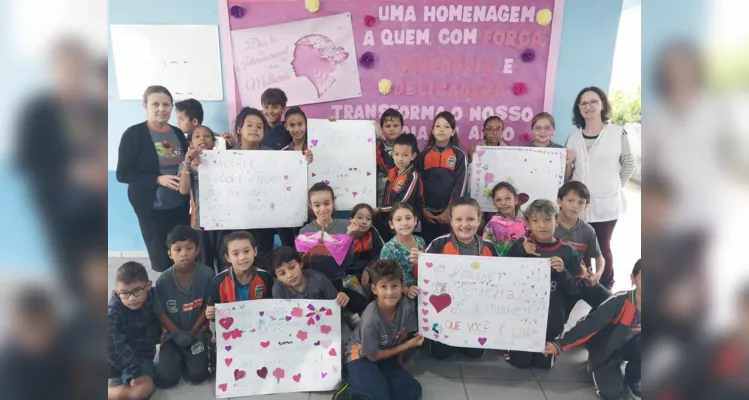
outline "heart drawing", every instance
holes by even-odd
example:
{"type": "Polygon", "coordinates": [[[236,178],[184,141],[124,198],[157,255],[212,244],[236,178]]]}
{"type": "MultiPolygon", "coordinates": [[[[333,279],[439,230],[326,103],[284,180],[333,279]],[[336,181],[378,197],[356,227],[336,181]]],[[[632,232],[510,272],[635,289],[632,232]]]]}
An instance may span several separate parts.
{"type": "Polygon", "coordinates": [[[483,347],[487,340],[487,338],[483,337],[479,337],[478,340],[479,344],[483,347]]]}
{"type": "MultiPolygon", "coordinates": [[[[234,371],[234,375],[235,381],[243,378],[246,376],[246,372],[242,370],[238,369],[235,369],[234,371]]],[[[259,371],[258,370],[258,375],[260,375],[259,371]]],[[[266,367],[262,368],[265,369],[265,368],[266,367]]]]}
{"type": "Polygon", "coordinates": [[[299,374],[293,375],[293,380],[298,383],[301,379],[301,373],[299,374]]]}
{"type": "Polygon", "coordinates": [[[438,295],[432,295],[429,297],[429,301],[438,313],[445,309],[450,305],[452,300],[450,294],[445,293],[438,295]]]}
{"type": "Polygon", "coordinates": [[[219,320],[219,324],[226,330],[228,330],[231,326],[233,324],[234,320],[232,317],[225,317],[227,318],[222,318],[219,320]]]}
{"type": "MultiPolygon", "coordinates": [[[[262,367],[262,368],[257,370],[256,373],[259,378],[264,379],[267,377],[268,371],[266,367],[262,367]]],[[[238,371],[242,373],[242,377],[244,377],[244,371],[235,370],[235,375],[235,379],[239,379],[240,378],[236,378],[237,377],[237,373],[238,371]]]]}
{"type": "Polygon", "coordinates": [[[225,392],[227,389],[227,384],[225,383],[221,384],[219,384],[218,387],[222,392],[225,392]]]}

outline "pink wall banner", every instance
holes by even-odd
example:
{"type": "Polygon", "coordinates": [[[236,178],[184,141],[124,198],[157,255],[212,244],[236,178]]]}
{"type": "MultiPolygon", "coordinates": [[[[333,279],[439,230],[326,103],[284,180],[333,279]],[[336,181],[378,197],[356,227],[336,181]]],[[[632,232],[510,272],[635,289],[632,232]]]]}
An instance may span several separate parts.
{"type": "Polygon", "coordinates": [[[530,141],[530,121],[537,112],[551,111],[564,0],[510,0],[500,3],[489,0],[396,0],[382,1],[323,0],[314,14],[308,11],[303,0],[218,0],[221,19],[224,61],[235,68],[226,76],[229,98],[229,118],[232,124],[241,106],[258,106],[260,89],[248,90],[248,79],[263,87],[263,79],[272,87],[280,87],[286,91],[291,104],[301,105],[309,118],[325,118],[378,120],[386,108],[397,108],[405,118],[405,131],[416,135],[422,148],[429,137],[434,116],[445,109],[456,116],[461,144],[466,148],[481,141],[483,120],[495,114],[505,121],[504,141],[511,145],[523,145],[530,141]],[[326,77],[304,77],[304,70],[312,60],[311,51],[306,63],[292,66],[296,45],[287,43],[294,36],[316,34],[335,25],[309,25],[309,20],[345,14],[350,18],[354,49],[345,44],[347,32],[335,29],[329,40],[317,39],[316,44],[341,50],[323,54],[323,59],[335,64],[328,77],[337,81],[325,84],[326,77]],[[290,38],[268,44],[263,53],[287,52],[284,62],[276,61],[276,68],[290,71],[286,82],[273,82],[274,70],[247,64],[246,60],[263,56],[252,49],[236,52],[240,31],[267,26],[266,35],[290,38]],[[358,71],[341,73],[355,64],[358,71]],[[319,87],[326,88],[330,96],[320,92],[319,87]]]}

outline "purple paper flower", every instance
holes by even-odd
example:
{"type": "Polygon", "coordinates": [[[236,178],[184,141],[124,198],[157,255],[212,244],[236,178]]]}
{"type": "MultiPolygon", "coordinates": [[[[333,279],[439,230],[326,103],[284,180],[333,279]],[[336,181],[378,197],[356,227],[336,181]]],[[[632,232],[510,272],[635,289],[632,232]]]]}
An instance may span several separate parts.
{"type": "Polygon", "coordinates": [[[375,61],[373,53],[369,51],[366,52],[360,56],[359,60],[359,64],[363,67],[368,69],[372,67],[375,61]]]}
{"type": "Polygon", "coordinates": [[[535,58],[535,52],[533,49],[529,48],[522,52],[521,57],[522,61],[528,63],[532,62],[535,58]]]}
{"type": "Polygon", "coordinates": [[[243,7],[236,5],[235,5],[230,8],[230,15],[235,18],[239,19],[243,17],[245,13],[245,9],[243,7]]]}

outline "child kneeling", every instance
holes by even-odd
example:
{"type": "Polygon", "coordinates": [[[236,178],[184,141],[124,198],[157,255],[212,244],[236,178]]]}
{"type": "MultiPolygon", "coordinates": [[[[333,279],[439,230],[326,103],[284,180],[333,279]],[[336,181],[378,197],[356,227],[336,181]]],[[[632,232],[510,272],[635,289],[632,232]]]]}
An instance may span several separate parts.
{"type": "Polygon", "coordinates": [[[402,295],[403,273],[397,263],[391,260],[379,260],[372,265],[372,291],[377,296],[377,300],[369,304],[362,315],[361,325],[354,330],[345,357],[345,369],[352,398],[366,398],[372,400],[388,399],[413,400],[420,399],[422,392],[421,384],[403,367],[412,361],[412,357],[407,357],[407,352],[423,344],[424,338],[417,333],[417,319],[414,304],[402,295]]]}

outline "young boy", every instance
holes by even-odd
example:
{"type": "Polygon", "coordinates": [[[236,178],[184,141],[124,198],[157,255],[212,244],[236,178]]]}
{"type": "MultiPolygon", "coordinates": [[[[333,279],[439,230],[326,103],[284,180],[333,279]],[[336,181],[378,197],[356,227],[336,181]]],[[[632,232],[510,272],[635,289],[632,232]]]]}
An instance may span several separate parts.
{"type": "Polygon", "coordinates": [[[586,222],[582,220],[580,216],[590,200],[590,194],[584,183],[577,181],[569,181],[558,190],[557,203],[560,208],[559,220],[554,235],[568,245],[576,249],[579,256],[585,265],[583,272],[585,285],[581,287],[579,295],[567,297],[565,322],[577,302],[582,299],[594,309],[611,296],[610,289],[613,282],[607,283],[599,282],[604,271],[605,262],[600,250],[594,229],[586,222]],[[591,261],[595,259],[595,265],[591,261]]]}
{"type": "Polygon", "coordinates": [[[377,211],[374,223],[382,238],[385,243],[391,240],[394,235],[389,225],[389,213],[394,203],[401,202],[410,204],[418,215],[421,215],[423,204],[422,196],[423,192],[422,181],[412,164],[418,153],[418,146],[416,137],[411,134],[402,134],[393,141],[393,147],[392,156],[395,166],[388,171],[384,196],[382,200],[382,205],[377,211]]]}
{"type": "Polygon", "coordinates": [[[641,397],[640,385],[641,375],[640,367],[641,305],[641,260],[635,263],[631,277],[635,289],[619,293],[602,303],[597,310],[578,322],[576,326],[554,341],[546,343],[544,354],[554,356],[574,347],[587,342],[589,368],[592,374],[597,393],[602,399],[617,400],[625,393],[624,383],[637,400],[641,397]],[[621,363],[627,361],[624,376],[621,372],[621,363]]]}
{"type": "MultiPolygon", "coordinates": [[[[506,255],[508,257],[542,257],[550,259],[551,267],[551,279],[547,328],[546,336],[549,341],[557,337],[563,332],[565,320],[565,309],[566,297],[577,296],[582,285],[583,275],[579,258],[575,249],[565,244],[553,235],[557,224],[557,207],[549,200],[538,199],[534,201],[526,208],[524,215],[531,237],[524,237],[514,243],[506,255]]],[[[541,353],[537,353],[517,351],[509,351],[506,360],[511,364],[520,368],[526,368],[531,367],[543,369],[549,369],[553,367],[553,358],[546,357],[541,353]]]]}
{"type": "Polygon", "coordinates": [[[302,257],[293,247],[283,246],[273,250],[273,272],[280,284],[273,284],[273,298],[282,299],[320,299],[335,300],[339,306],[344,307],[348,304],[349,298],[345,293],[337,291],[328,278],[318,271],[303,267],[302,257]]]}
{"type": "Polygon", "coordinates": [[[382,136],[377,142],[376,147],[377,181],[377,206],[383,205],[384,196],[387,184],[388,173],[395,165],[393,158],[394,142],[402,133],[404,121],[402,114],[393,108],[390,108],[384,111],[380,119],[380,128],[382,136]]]}
{"type": "Polygon", "coordinates": [[[291,135],[286,129],[283,123],[281,123],[281,119],[287,104],[287,96],[280,88],[270,88],[265,90],[261,96],[261,103],[267,123],[264,128],[264,136],[261,144],[273,150],[280,150],[291,143],[292,139],[291,135]]]}
{"type": "Polygon", "coordinates": [[[214,275],[212,269],[196,262],[198,251],[198,236],[196,231],[185,225],[177,225],[167,236],[168,254],[175,264],[160,275],[156,283],[154,309],[164,331],[160,352],[159,369],[159,385],[166,388],[176,386],[179,382],[184,367],[186,367],[188,380],[193,383],[200,383],[209,377],[209,361],[208,342],[205,331],[206,319],[204,311],[209,299],[210,291],[210,283],[214,275]]]}
{"type": "Polygon", "coordinates": [[[174,105],[178,119],[178,126],[184,133],[187,138],[196,128],[202,125],[204,114],[202,106],[198,100],[191,98],[181,101],[177,101],[174,105]]]}
{"type": "Polygon", "coordinates": [[[345,399],[349,394],[354,398],[385,399],[416,400],[420,398],[422,393],[422,385],[403,367],[409,365],[413,358],[406,357],[406,352],[421,346],[424,339],[417,331],[417,318],[414,304],[402,295],[403,272],[394,260],[378,260],[371,267],[372,272],[371,283],[373,293],[377,296],[377,300],[369,304],[363,313],[361,325],[353,332],[345,354],[344,364],[347,374],[348,384],[334,396],[334,399],[345,399]]]}
{"type": "Polygon", "coordinates": [[[156,388],[154,382],[156,375],[153,361],[156,351],[156,345],[159,339],[159,324],[154,309],[154,293],[144,265],[130,261],[119,267],[116,276],[116,288],[110,300],[108,308],[108,358],[111,365],[110,377],[122,377],[122,385],[108,388],[108,399],[148,399],[156,388]]]}

